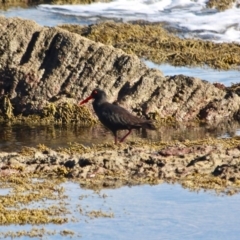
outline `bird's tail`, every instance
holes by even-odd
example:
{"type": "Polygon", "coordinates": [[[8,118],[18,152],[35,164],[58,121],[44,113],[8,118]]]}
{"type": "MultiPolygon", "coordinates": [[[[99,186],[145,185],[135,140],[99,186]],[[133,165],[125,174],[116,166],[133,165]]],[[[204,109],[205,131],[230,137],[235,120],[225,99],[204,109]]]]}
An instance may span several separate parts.
{"type": "Polygon", "coordinates": [[[156,128],[153,122],[151,121],[153,120],[148,120],[144,121],[141,125],[143,126],[141,127],[147,129],[152,130],[156,130],[156,128]]]}

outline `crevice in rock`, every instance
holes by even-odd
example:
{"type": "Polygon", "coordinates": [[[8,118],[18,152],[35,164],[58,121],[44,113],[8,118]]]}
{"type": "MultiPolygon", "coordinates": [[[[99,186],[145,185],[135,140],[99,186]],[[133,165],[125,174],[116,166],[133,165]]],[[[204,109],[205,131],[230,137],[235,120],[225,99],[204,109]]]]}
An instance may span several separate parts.
{"type": "Polygon", "coordinates": [[[42,77],[42,79],[44,79],[50,74],[54,71],[52,70],[60,67],[61,63],[60,58],[64,58],[64,56],[61,56],[61,52],[62,52],[61,48],[63,47],[62,45],[63,37],[62,35],[58,33],[53,38],[49,46],[45,52],[45,56],[42,61],[42,63],[40,67],[40,69],[44,69],[45,71],[42,77]]]}
{"type": "Polygon", "coordinates": [[[31,56],[32,53],[35,45],[38,39],[40,32],[36,32],[34,33],[33,33],[32,37],[25,52],[22,57],[20,61],[20,65],[22,65],[26,63],[30,60],[31,56]]]}

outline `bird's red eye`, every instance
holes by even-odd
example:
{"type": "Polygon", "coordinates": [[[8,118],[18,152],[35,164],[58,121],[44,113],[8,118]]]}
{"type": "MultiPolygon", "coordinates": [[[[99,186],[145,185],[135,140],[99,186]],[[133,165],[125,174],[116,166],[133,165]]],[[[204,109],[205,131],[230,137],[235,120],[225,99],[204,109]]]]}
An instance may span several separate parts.
{"type": "Polygon", "coordinates": [[[97,90],[94,90],[93,93],[96,94],[98,93],[97,90]]]}

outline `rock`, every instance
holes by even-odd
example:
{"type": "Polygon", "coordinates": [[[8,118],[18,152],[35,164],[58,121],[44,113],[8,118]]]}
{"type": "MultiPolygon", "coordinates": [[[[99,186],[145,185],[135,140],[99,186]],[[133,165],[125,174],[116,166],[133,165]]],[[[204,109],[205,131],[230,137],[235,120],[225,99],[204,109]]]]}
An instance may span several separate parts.
{"type": "Polygon", "coordinates": [[[17,169],[22,170],[24,169],[26,165],[23,163],[22,164],[20,160],[19,162],[19,158],[22,158],[19,156],[17,157],[11,157],[8,162],[9,167],[13,169],[17,169]]]}
{"type": "Polygon", "coordinates": [[[67,160],[64,164],[64,166],[68,168],[72,168],[76,165],[76,161],[74,160],[67,160]]]}
{"type": "Polygon", "coordinates": [[[140,115],[148,116],[156,120],[163,118],[172,118],[180,122],[184,123],[198,119],[203,120],[210,124],[229,121],[234,118],[239,119],[240,97],[230,89],[220,88],[197,78],[178,75],[164,77],[161,71],[148,68],[137,56],[127,54],[121,50],[91,41],[81,36],[59,28],[42,27],[32,21],[18,18],[7,18],[0,16],[0,62],[1,96],[9,95],[15,114],[20,113],[25,114],[40,113],[49,102],[60,101],[68,101],[75,103],[84,98],[97,86],[105,90],[110,102],[115,102],[122,105],[140,115]]]}
{"type": "Polygon", "coordinates": [[[45,157],[47,156],[43,153],[39,151],[37,151],[36,153],[35,151],[34,157],[35,159],[39,159],[39,160],[47,158],[45,157]]]}
{"type": "Polygon", "coordinates": [[[81,168],[88,166],[92,164],[90,160],[89,159],[85,159],[83,158],[78,160],[80,161],[78,162],[80,167],[83,167],[81,168]]]}
{"type": "MultiPolygon", "coordinates": [[[[156,145],[150,151],[148,145],[142,145],[126,150],[126,146],[118,146],[117,150],[107,146],[103,147],[102,145],[86,149],[83,154],[71,152],[71,155],[65,153],[62,148],[60,152],[56,151],[53,157],[46,154],[40,155],[42,159],[39,159],[39,154],[31,154],[26,156],[24,152],[15,155],[11,153],[0,154],[0,162],[2,162],[0,169],[0,175],[3,176],[14,174],[29,174],[33,173],[37,176],[62,177],[79,179],[80,182],[87,187],[97,188],[108,187],[119,187],[123,185],[132,185],[144,183],[158,183],[159,181],[178,182],[187,187],[199,189],[199,188],[222,189],[235,185],[237,187],[240,182],[239,140],[233,139],[218,139],[214,141],[207,139],[206,144],[196,145],[187,142],[185,146],[182,142],[175,142],[167,147],[156,145]],[[159,155],[160,149],[172,153],[159,155]],[[179,151],[184,151],[184,158],[178,156],[179,151]],[[5,159],[4,163],[1,159],[5,159]]],[[[32,148],[33,152],[38,153],[37,149],[32,148]]]]}

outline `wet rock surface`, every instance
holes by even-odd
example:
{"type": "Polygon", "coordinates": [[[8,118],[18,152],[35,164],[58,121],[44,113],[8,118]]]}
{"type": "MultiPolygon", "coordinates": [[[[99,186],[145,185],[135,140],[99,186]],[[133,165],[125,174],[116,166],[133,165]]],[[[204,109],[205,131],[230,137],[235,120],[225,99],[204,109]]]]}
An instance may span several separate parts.
{"type": "Polygon", "coordinates": [[[84,186],[88,188],[95,188],[99,189],[107,187],[117,187],[125,185],[145,184],[143,183],[155,184],[162,181],[171,182],[178,182],[189,188],[196,189],[203,188],[224,191],[230,187],[239,189],[240,179],[240,141],[236,138],[226,140],[220,139],[219,140],[209,139],[198,141],[193,141],[165,143],[154,143],[148,144],[140,142],[131,142],[127,144],[115,146],[111,144],[99,145],[91,147],[85,147],[76,143],[66,148],[60,148],[56,150],[50,149],[42,145],[38,149],[32,148],[24,148],[20,153],[0,153],[1,169],[1,175],[24,174],[36,174],[41,177],[57,177],[61,176],[79,181],[84,186]]]}
{"type": "Polygon", "coordinates": [[[0,54],[0,81],[2,98],[8,94],[13,108],[13,114],[26,114],[41,113],[47,104],[61,101],[75,103],[86,96],[97,86],[105,90],[111,102],[115,102],[124,106],[137,114],[157,120],[161,118],[171,118],[180,122],[199,120],[212,124],[229,120],[238,117],[240,99],[238,95],[230,89],[222,88],[196,78],[180,75],[165,77],[160,71],[148,68],[137,56],[127,54],[121,50],[92,41],[78,35],[59,28],[52,28],[42,27],[31,21],[14,18],[9,19],[0,16],[0,39],[1,43],[0,54]]]}

